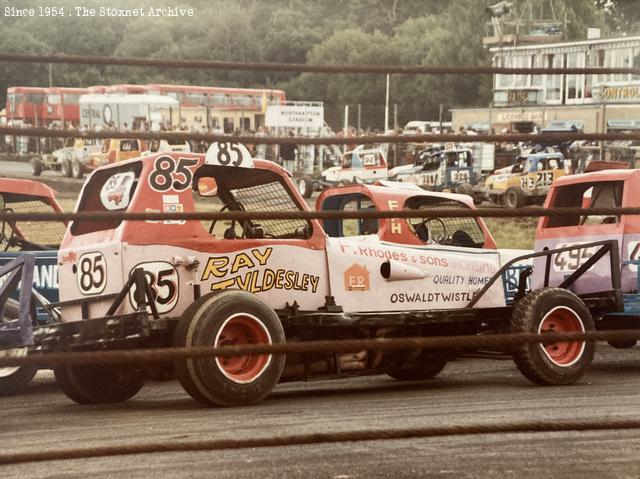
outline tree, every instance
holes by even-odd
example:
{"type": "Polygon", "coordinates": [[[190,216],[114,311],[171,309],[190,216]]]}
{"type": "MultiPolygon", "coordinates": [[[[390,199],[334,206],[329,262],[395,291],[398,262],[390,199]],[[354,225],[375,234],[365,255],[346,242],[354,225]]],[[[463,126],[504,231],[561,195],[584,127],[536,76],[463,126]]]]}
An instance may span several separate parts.
{"type": "Polygon", "coordinates": [[[606,23],[610,31],[614,32],[619,35],[627,35],[640,34],[640,11],[637,0],[595,0],[596,5],[600,11],[604,13],[606,23]]]}

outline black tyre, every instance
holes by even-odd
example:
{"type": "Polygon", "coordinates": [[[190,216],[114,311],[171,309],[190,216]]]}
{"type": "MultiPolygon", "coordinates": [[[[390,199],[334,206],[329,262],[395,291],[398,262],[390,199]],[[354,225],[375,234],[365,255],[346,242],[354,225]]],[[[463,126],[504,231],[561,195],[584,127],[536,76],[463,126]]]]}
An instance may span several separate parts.
{"type": "Polygon", "coordinates": [[[474,193],[473,188],[470,184],[466,183],[462,183],[456,186],[455,192],[459,194],[464,194],[469,196],[474,197],[474,193]]]}
{"type": "Polygon", "coordinates": [[[313,183],[310,177],[306,176],[297,179],[297,187],[300,194],[303,198],[311,198],[313,191],[313,183]]]}
{"type": "MultiPolygon", "coordinates": [[[[581,332],[594,330],[594,322],[588,309],[581,299],[569,291],[558,288],[543,288],[528,294],[514,308],[511,324],[511,332],[518,333],[573,332],[581,332]]],[[[579,380],[588,370],[594,357],[595,343],[589,342],[565,342],[546,345],[538,344],[527,344],[514,347],[513,358],[518,368],[526,378],[537,384],[544,385],[559,385],[572,384],[579,380]]]]}
{"type": "Polygon", "coordinates": [[[33,176],[40,176],[43,170],[43,167],[42,162],[40,158],[35,157],[30,160],[31,172],[33,176]]]}
{"type": "Polygon", "coordinates": [[[388,373],[392,378],[403,381],[414,380],[422,380],[431,379],[437,376],[444,368],[448,361],[447,357],[440,354],[428,353],[424,353],[419,359],[419,364],[417,365],[406,368],[394,368],[388,373]]]}
{"type": "Polygon", "coordinates": [[[635,339],[623,339],[619,340],[608,340],[607,343],[612,347],[618,349],[628,349],[633,347],[637,344],[637,340],[635,339]]]}
{"type": "Polygon", "coordinates": [[[65,177],[72,177],[72,169],[71,160],[63,160],[60,166],[60,170],[61,174],[65,177]]]}
{"type": "Polygon", "coordinates": [[[136,395],[144,385],[145,379],[144,373],[134,365],[92,365],[64,365],[54,369],[55,377],[64,393],[71,399],[80,404],[93,404],[123,402],[136,395]]]}
{"type": "Polygon", "coordinates": [[[78,159],[72,161],[71,165],[71,169],[73,178],[81,179],[84,175],[84,166],[78,159]]]}
{"type": "MultiPolygon", "coordinates": [[[[241,291],[224,291],[203,296],[185,311],[179,321],[174,334],[174,347],[212,346],[284,343],[286,338],[278,317],[271,307],[253,294],[241,291]]],[[[208,406],[232,406],[253,404],[259,402],[269,394],[278,382],[284,368],[285,355],[269,355],[265,354],[226,358],[200,358],[177,360],[174,365],[176,375],[185,390],[195,399],[208,406]]]]}
{"type": "MultiPolygon", "coordinates": [[[[9,395],[18,393],[24,389],[31,382],[37,371],[37,367],[31,366],[22,366],[18,367],[0,367],[0,395],[9,395]]],[[[3,320],[16,320],[19,316],[19,303],[12,299],[8,299],[5,305],[3,320]]],[[[15,352],[15,356],[24,356],[27,352],[27,348],[21,348],[15,352]]]]}
{"type": "Polygon", "coordinates": [[[506,207],[511,208],[519,208],[525,206],[526,202],[526,197],[523,191],[520,187],[511,187],[506,190],[504,197],[504,203],[506,207]]]}

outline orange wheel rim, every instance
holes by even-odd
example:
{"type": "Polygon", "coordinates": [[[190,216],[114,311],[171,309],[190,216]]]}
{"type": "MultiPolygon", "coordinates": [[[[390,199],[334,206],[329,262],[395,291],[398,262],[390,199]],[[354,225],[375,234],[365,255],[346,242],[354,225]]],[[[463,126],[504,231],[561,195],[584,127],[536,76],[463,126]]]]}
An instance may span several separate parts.
{"type": "MultiPolygon", "coordinates": [[[[538,330],[539,335],[548,332],[585,332],[583,323],[580,317],[572,309],[561,306],[553,309],[546,314],[540,323],[538,330]]],[[[572,342],[561,342],[544,345],[540,345],[548,359],[557,366],[564,367],[568,367],[576,363],[581,358],[585,348],[585,341],[574,341],[572,342]]]]}
{"type": "MultiPolygon", "coordinates": [[[[231,346],[241,346],[253,344],[271,344],[271,337],[264,324],[256,317],[245,313],[241,313],[232,316],[227,319],[217,334],[214,347],[231,346]]],[[[271,361],[271,355],[266,354],[250,355],[227,357],[216,357],[215,360],[222,373],[229,379],[237,383],[245,384],[254,381],[264,373],[271,361]]]]}

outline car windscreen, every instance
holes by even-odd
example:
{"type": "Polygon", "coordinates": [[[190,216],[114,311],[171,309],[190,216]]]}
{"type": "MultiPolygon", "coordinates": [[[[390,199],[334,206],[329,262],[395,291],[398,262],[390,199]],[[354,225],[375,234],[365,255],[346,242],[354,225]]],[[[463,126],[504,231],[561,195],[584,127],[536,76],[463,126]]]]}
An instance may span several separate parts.
{"type": "MultiPolygon", "coordinates": [[[[31,243],[48,248],[58,248],[66,230],[66,225],[61,221],[19,221],[15,223],[15,234],[31,243]]],[[[44,201],[28,195],[16,195],[0,194],[4,199],[5,211],[10,211],[16,213],[55,213],[56,211],[52,206],[44,201]]],[[[11,225],[6,225],[4,233],[9,234],[11,225]]]]}
{"type": "MultiPolygon", "coordinates": [[[[280,175],[270,170],[258,169],[234,168],[211,165],[205,165],[198,170],[194,176],[194,182],[200,182],[206,178],[212,178],[217,188],[217,194],[209,199],[212,204],[216,201],[226,206],[225,210],[236,211],[249,211],[284,212],[303,211],[302,206],[298,204],[280,175]]],[[[309,221],[301,219],[292,220],[286,219],[262,219],[258,221],[249,221],[247,224],[254,228],[259,226],[263,232],[262,237],[269,238],[298,238],[311,236],[311,225],[309,221]]],[[[244,228],[246,236],[248,228],[244,228]]],[[[204,203],[208,198],[203,198],[204,203]]]]}
{"type": "MultiPolygon", "coordinates": [[[[558,187],[555,192],[553,202],[549,207],[564,207],[585,208],[589,209],[621,207],[624,188],[624,181],[603,181],[599,182],[586,182],[558,187]]],[[[596,224],[610,224],[620,222],[620,216],[607,216],[586,214],[582,215],[576,214],[568,216],[550,217],[545,224],[547,228],[596,224]]]]}
{"type": "MultiPolygon", "coordinates": [[[[126,211],[135,193],[142,165],[137,161],[113,168],[108,168],[101,170],[96,170],[90,177],[84,187],[78,208],[78,212],[96,212],[117,211],[122,212],[126,211]]],[[[98,221],[82,220],[71,223],[71,233],[76,236],[97,231],[114,229],[119,226],[122,220],[104,220],[98,221]]]]}
{"type": "MultiPolygon", "coordinates": [[[[433,218],[409,218],[408,222],[414,234],[427,244],[432,243],[453,246],[477,248],[482,248],[485,241],[484,233],[475,217],[456,217],[438,216],[433,218]]],[[[406,200],[406,208],[431,211],[455,208],[468,209],[469,207],[462,203],[448,198],[421,196],[416,196],[406,200]]]]}

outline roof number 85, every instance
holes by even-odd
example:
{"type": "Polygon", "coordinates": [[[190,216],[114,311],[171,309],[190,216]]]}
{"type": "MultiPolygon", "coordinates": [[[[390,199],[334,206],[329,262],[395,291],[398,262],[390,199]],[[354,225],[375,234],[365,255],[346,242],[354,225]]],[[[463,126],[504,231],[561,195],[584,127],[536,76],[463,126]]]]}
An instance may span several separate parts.
{"type": "Polygon", "coordinates": [[[236,143],[228,143],[218,142],[217,145],[218,145],[217,160],[220,165],[225,166],[238,166],[242,163],[243,157],[242,152],[236,143]]]}

